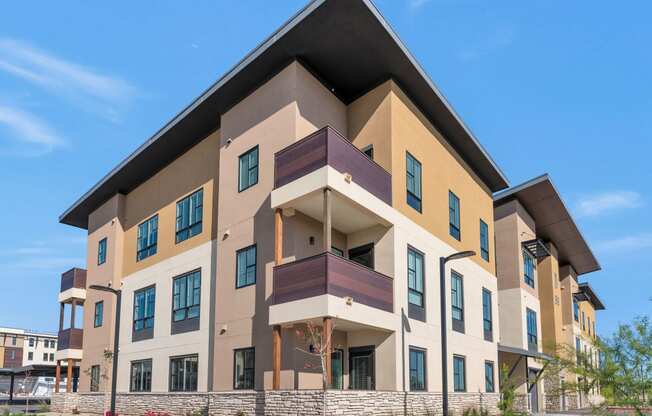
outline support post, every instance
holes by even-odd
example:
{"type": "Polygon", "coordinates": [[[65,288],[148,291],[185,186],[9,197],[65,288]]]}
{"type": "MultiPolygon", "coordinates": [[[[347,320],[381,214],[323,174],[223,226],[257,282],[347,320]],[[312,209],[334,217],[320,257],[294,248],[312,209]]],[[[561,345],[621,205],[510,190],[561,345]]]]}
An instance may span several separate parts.
{"type": "Polygon", "coordinates": [[[59,331],[62,331],[64,327],[65,306],[65,303],[61,303],[60,306],[60,312],[59,327],[59,331]]]}
{"type": "Polygon", "coordinates": [[[112,362],[112,370],[110,411],[112,416],[116,416],[116,399],[117,377],[118,366],[119,348],[120,318],[121,320],[121,290],[115,291],[116,297],[115,327],[114,330],[114,342],[112,362]]]}
{"type": "Polygon", "coordinates": [[[75,328],[76,308],[77,301],[73,297],[71,304],[70,326],[71,329],[75,328]]]}
{"type": "Polygon", "coordinates": [[[60,384],[61,378],[61,361],[57,359],[56,363],[55,376],[55,393],[59,393],[60,384]]]}
{"type": "Polygon", "coordinates": [[[332,191],[328,188],[324,189],[323,212],[323,244],[324,252],[330,252],[332,244],[332,191]]]}
{"type": "Polygon", "coordinates": [[[281,357],[281,325],[274,325],[273,328],[273,390],[280,390],[280,379],[281,357]]]}
{"type": "Polygon", "coordinates": [[[277,266],[282,264],[283,254],[283,224],[282,211],[279,207],[275,211],[275,265],[277,266]]]}
{"type": "Polygon", "coordinates": [[[326,342],[324,346],[326,350],[325,358],[324,362],[325,366],[324,370],[326,373],[326,384],[325,388],[331,388],[332,384],[332,348],[333,322],[331,317],[325,317],[323,320],[323,338],[322,342],[326,342]]]}
{"type": "Polygon", "coordinates": [[[67,371],[66,388],[66,392],[68,393],[72,392],[72,386],[73,366],[73,359],[68,359],[67,362],[67,371]]]}
{"type": "Polygon", "coordinates": [[[442,412],[443,416],[448,416],[449,412],[448,403],[448,363],[447,340],[447,327],[446,284],[446,274],[445,270],[446,266],[446,258],[440,256],[440,300],[441,330],[442,374],[442,412]]]}
{"type": "Polygon", "coordinates": [[[15,375],[12,371],[12,373],[10,377],[10,385],[9,396],[9,400],[8,404],[11,405],[13,404],[14,387],[15,383],[15,375]]]}

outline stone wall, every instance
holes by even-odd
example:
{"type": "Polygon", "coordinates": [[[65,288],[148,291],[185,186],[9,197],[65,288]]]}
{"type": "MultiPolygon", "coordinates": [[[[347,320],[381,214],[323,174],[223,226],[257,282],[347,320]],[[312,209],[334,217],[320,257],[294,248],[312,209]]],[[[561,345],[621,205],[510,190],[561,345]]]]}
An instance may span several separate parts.
{"type": "MultiPolygon", "coordinates": [[[[211,416],[232,416],[237,415],[262,416],[321,415],[356,416],[392,416],[397,415],[425,416],[441,414],[442,404],[441,393],[413,392],[367,391],[331,390],[326,392],[311,390],[291,390],[287,391],[243,391],[200,393],[119,393],[116,403],[118,415],[143,415],[149,411],[164,413],[174,416],[184,416],[190,413],[196,412],[211,416]]],[[[109,404],[109,395],[102,393],[53,393],[51,409],[57,413],[78,413],[102,414],[109,404]]],[[[449,407],[451,415],[461,415],[466,408],[485,408],[492,414],[497,414],[498,394],[466,393],[450,393],[449,398],[449,407]]]]}

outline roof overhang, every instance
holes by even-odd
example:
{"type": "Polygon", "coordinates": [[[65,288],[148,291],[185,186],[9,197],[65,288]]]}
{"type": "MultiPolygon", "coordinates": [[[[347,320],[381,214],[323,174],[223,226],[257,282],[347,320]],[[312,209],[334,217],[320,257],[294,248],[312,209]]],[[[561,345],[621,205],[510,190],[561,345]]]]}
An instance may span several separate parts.
{"type": "Polygon", "coordinates": [[[508,186],[507,180],[495,163],[455,112],[370,0],[315,0],[310,3],[256,48],[160,130],[112,170],[59,217],[59,222],[87,229],[89,214],[117,193],[128,193],[208,135],[220,127],[220,116],[293,60],[299,60],[309,69],[343,101],[348,104],[386,80],[393,79],[448,140],[453,147],[494,193],[508,186]]]}
{"type": "Polygon", "coordinates": [[[514,347],[498,344],[497,348],[499,352],[513,354],[533,358],[544,360],[549,360],[553,359],[548,355],[537,351],[530,351],[526,349],[514,347]]]}
{"type": "Polygon", "coordinates": [[[605,306],[599,298],[595,293],[590,285],[586,282],[578,283],[579,293],[574,294],[577,301],[586,301],[590,302],[593,306],[595,310],[604,310],[605,306]]]}
{"type": "Polygon", "coordinates": [[[558,258],[560,266],[570,264],[576,272],[580,275],[600,270],[601,267],[571,215],[560,195],[548,175],[545,174],[532,180],[499,193],[494,196],[494,205],[499,206],[517,199],[522,206],[526,209],[535,222],[537,238],[554,243],[558,251],[558,258]]]}

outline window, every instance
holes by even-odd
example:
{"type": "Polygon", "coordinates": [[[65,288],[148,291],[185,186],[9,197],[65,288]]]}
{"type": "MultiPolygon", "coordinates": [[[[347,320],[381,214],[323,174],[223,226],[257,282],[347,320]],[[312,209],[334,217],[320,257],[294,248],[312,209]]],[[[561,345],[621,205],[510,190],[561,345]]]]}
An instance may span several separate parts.
{"type": "Polygon", "coordinates": [[[576,358],[578,364],[581,360],[581,342],[579,337],[576,337],[575,340],[576,358]]]}
{"type": "Polygon", "coordinates": [[[581,312],[582,318],[582,330],[586,331],[586,319],[585,312],[583,311],[581,312]]]}
{"type": "Polygon", "coordinates": [[[420,308],[424,308],[425,304],[424,301],[424,258],[423,254],[410,247],[408,249],[408,268],[407,272],[408,276],[408,299],[409,305],[414,305],[420,308]]]}
{"type": "Polygon", "coordinates": [[[151,358],[146,360],[136,361],[131,362],[131,377],[130,392],[147,392],[151,391],[152,369],[152,362],[151,358]]]}
{"type": "Polygon", "coordinates": [[[465,358],[457,355],[453,357],[454,386],[454,392],[466,392],[465,362],[465,358]]]}
{"type": "Polygon", "coordinates": [[[593,330],[593,334],[594,338],[597,336],[595,326],[595,321],[593,321],[592,324],[593,330]]]}
{"type": "Polygon", "coordinates": [[[197,391],[198,359],[198,355],[192,355],[190,356],[176,357],[170,359],[170,386],[169,390],[172,392],[191,391],[197,391]]]}
{"type": "Polygon", "coordinates": [[[483,316],[483,325],[484,339],[488,341],[493,341],[492,326],[492,295],[490,291],[483,287],[482,294],[483,316]]]}
{"type": "Polygon", "coordinates": [[[344,351],[341,349],[334,349],[331,355],[331,373],[332,383],[331,388],[340,390],[344,388],[344,351]]]}
{"type": "Polygon", "coordinates": [[[90,391],[93,392],[98,392],[99,390],[100,378],[100,366],[98,365],[93,365],[92,367],[91,365],[90,378],[90,391]]]}
{"type": "Polygon", "coordinates": [[[133,330],[136,331],[153,328],[155,308],[155,287],[153,286],[138,291],[134,293],[133,325],[133,330]]]}
{"type": "Polygon", "coordinates": [[[535,287],[534,273],[535,267],[533,258],[527,251],[523,251],[524,269],[524,280],[526,284],[533,288],[535,287]]]}
{"type": "Polygon", "coordinates": [[[494,363],[490,361],[485,361],[485,389],[487,393],[491,393],[495,392],[494,373],[494,363]]]}
{"type": "Polygon", "coordinates": [[[234,351],[234,389],[254,389],[255,364],[255,352],[254,348],[246,348],[244,349],[239,349],[234,351]]]}
{"type": "Polygon", "coordinates": [[[454,271],[451,274],[451,304],[452,312],[453,330],[460,332],[464,332],[464,313],[463,290],[463,277],[454,271]]]}
{"type": "Polygon", "coordinates": [[[587,330],[589,337],[591,334],[591,320],[589,316],[587,319],[588,324],[587,325],[587,330]]]}
{"type": "Polygon", "coordinates": [[[374,156],[374,152],[373,145],[371,144],[360,150],[370,159],[373,160],[374,156]]]}
{"type": "Polygon", "coordinates": [[[573,300],[573,310],[574,320],[577,322],[579,322],[579,307],[578,303],[574,298],[573,300]]]}
{"type": "Polygon", "coordinates": [[[202,231],[203,205],[203,189],[201,189],[177,202],[176,211],[176,243],[179,243],[201,233],[202,231]]]}
{"type": "Polygon", "coordinates": [[[17,342],[17,338],[14,334],[14,336],[12,336],[12,346],[16,346],[17,342]]]}
{"type": "Polygon", "coordinates": [[[409,351],[410,391],[426,391],[426,375],[425,371],[426,365],[426,354],[425,350],[411,347],[409,351]]]}
{"type": "Polygon", "coordinates": [[[35,353],[31,352],[28,352],[28,361],[33,361],[34,357],[33,359],[33,354],[35,353]]]}
{"type": "Polygon", "coordinates": [[[104,264],[106,262],[107,248],[107,238],[104,238],[99,241],[98,246],[98,259],[97,264],[100,265],[104,264]]]}
{"type": "Polygon", "coordinates": [[[449,231],[450,235],[459,241],[461,240],[460,211],[460,200],[453,192],[449,191],[449,231]]]}
{"type": "Polygon", "coordinates": [[[12,361],[13,360],[16,358],[16,351],[12,349],[12,350],[9,351],[9,357],[12,361]]]}
{"type": "Polygon", "coordinates": [[[527,328],[527,332],[528,344],[529,348],[536,349],[538,343],[537,326],[537,317],[536,312],[526,307],[527,328]]]}
{"type": "Polygon", "coordinates": [[[177,322],[189,319],[199,318],[200,312],[201,277],[200,271],[194,271],[176,278],[173,281],[173,322],[177,322]]]}
{"type": "Polygon", "coordinates": [[[54,353],[50,353],[49,356],[49,361],[53,362],[54,360],[54,353]]]}
{"type": "Polygon", "coordinates": [[[414,158],[410,153],[406,153],[406,172],[407,202],[410,206],[419,212],[422,212],[422,170],[421,163],[414,158]]]}
{"type": "Polygon", "coordinates": [[[490,261],[489,254],[489,232],[488,225],[482,220],[480,220],[480,245],[481,257],[486,261],[490,261]]]}
{"type": "Polygon", "coordinates": [[[258,180],[258,167],[259,155],[258,146],[257,146],[243,154],[239,158],[239,179],[238,190],[241,192],[257,184],[258,180]]]}
{"type": "Polygon", "coordinates": [[[374,244],[370,243],[359,247],[352,248],[348,250],[349,258],[352,261],[372,269],[374,268],[374,244]]]}
{"type": "Polygon", "coordinates": [[[95,303],[94,319],[94,328],[101,327],[103,323],[103,301],[101,301],[95,303]]]}
{"type": "Polygon", "coordinates": [[[48,361],[48,353],[43,353],[43,361],[48,361]]]}
{"type": "Polygon", "coordinates": [[[51,348],[56,348],[56,344],[54,340],[51,340],[50,342],[51,348]]]}
{"type": "Polygon", "coordinates": [[[157,253],[157,248],[158,214],[138,225],[137,250],[137,262],[157,253]]]}
{"type": "Polygon", "coordinates": [[[29,347],[34,347],[35,343],[35,342],[34,338],[29,338],[29,347]]]}
{"type": "Polygon", "coordinates": [[[336,255],[340,257],[344,257],[344,251],[334,246],[331,246],[331,252],[336,255]]]}
{"type": "Polygon", "coordinates": [[[257,248],[255,244],[237,251],[236,256],[236,288],[240,288],[255,284],[256,283],[257,253],[257,248]]]}

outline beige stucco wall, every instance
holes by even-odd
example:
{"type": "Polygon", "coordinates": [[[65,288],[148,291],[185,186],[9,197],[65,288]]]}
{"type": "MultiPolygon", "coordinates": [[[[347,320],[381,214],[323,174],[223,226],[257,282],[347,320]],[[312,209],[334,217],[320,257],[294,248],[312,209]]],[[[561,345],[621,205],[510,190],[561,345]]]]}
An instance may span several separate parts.
{"type": "Polygon", "coordinates": [[[539,297],[541,302],[544,349],[546,353],[553,354],[558,350],[557,345],[563,341],[563,309],[561,300],[563,295],[559,274],[558,251],[554,244],[550,243],[546,246],[552,255],[539,262],[538,266],[539,288],[539,297]]]}

